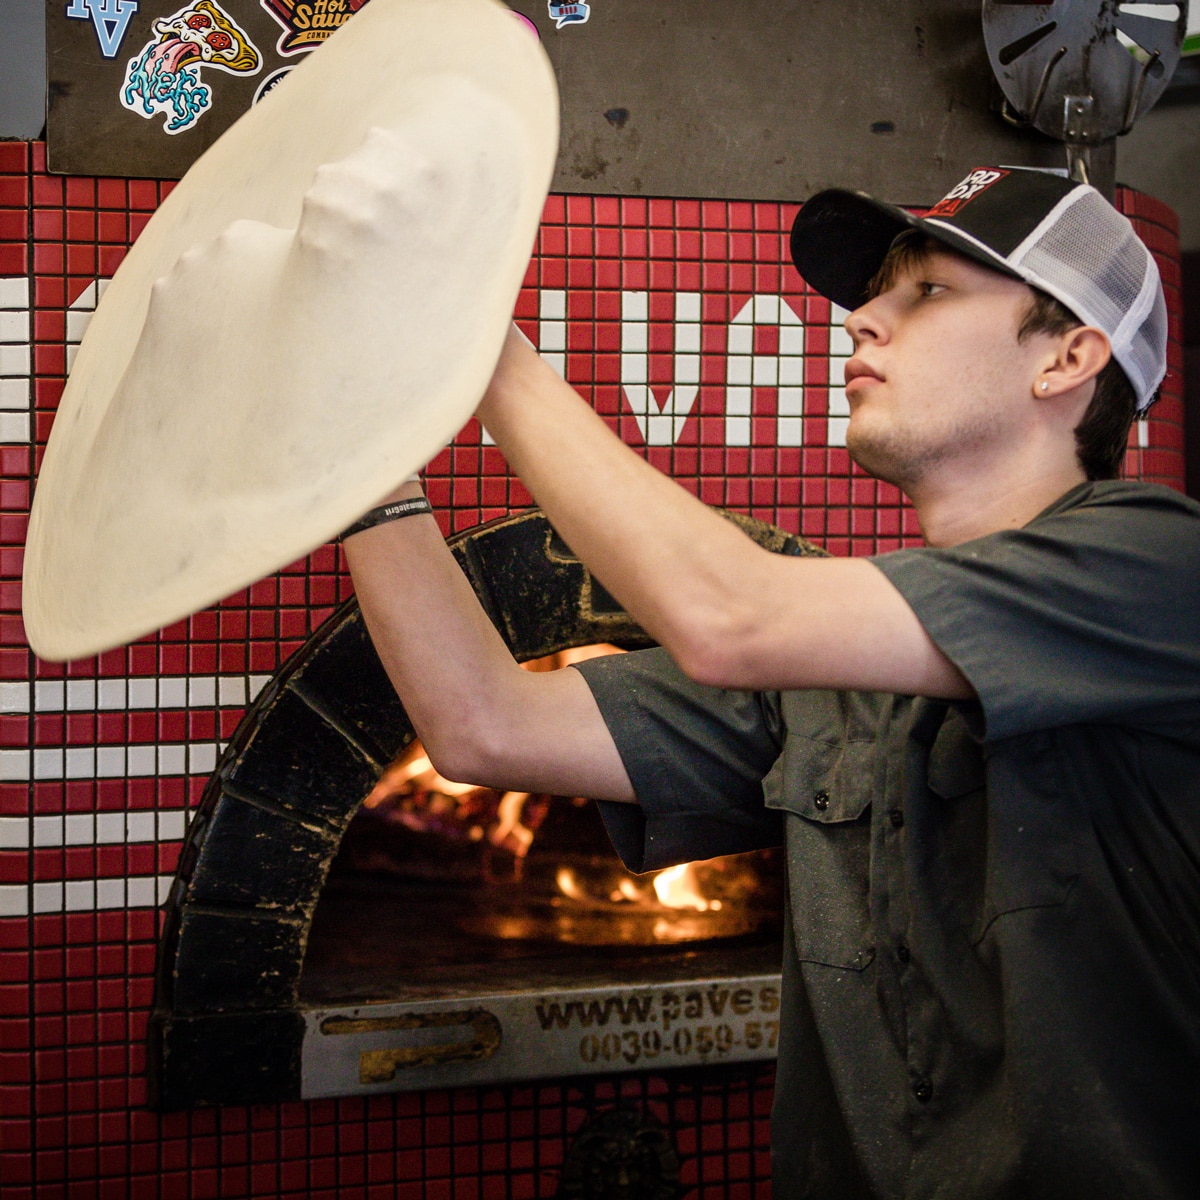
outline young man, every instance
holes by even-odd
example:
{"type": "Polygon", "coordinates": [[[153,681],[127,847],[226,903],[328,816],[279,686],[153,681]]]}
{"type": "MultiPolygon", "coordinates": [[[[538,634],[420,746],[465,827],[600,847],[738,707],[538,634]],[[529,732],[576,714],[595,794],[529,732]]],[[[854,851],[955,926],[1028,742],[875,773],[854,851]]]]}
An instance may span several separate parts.
{"type": "Polygon", "coordinates": [[[644,870],[786,840],[789,878],[783,1017],[773,1131],[776,1197],[1185,1197],[1200,1173],[1200,642],[1200,508],[1166,489],[1115,480],[1133,414],[1150,403],[1165,372],[1165,307],[1154,263],[1127,223],[1092,189],[1037,171],[976,170],[922,221],[853,192],[825,192],[806,203],[792,233],[793,258],[808,283],[848,308],[855,353],[846,366],[850,452],[867,470],[902,487],[916,508],[927,546],[861,561],[772,557],[630,452],[514,331],[478,414],[566,541],[664,648],[533,676],[515,666],[426,517],[378,525],[346,541],[360,603],[379,652],[435,764],[449,777],[631,803],[604,806],[612,838],[629,866],[644,870]]]}

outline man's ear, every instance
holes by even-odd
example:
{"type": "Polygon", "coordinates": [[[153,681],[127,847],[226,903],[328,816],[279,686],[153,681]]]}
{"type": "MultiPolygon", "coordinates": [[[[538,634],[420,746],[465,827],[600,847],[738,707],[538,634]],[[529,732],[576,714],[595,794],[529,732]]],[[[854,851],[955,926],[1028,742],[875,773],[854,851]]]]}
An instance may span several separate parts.
{"type": "Polygon", "coordinates": [[[1077,389],[1096,377],[1111,359],[1111,346],[1107,335],[1095,326],[1082,325],[1060,334],[1033,382],[1034,393],[1037,398],[1052,398],[1077,389]]]}

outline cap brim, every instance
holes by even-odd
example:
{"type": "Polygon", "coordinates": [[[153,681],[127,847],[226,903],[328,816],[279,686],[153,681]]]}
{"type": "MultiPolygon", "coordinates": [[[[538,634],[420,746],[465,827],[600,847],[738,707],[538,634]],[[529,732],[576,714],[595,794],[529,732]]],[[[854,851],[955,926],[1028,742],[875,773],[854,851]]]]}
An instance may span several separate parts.
{"type": "Polygon", "coordinates": [[[490,0],[374,0],[347,22],[210,148],[157,211],[121,265],[90,323],[59,407],[38,482],[26,548],[23,599],[27,637],[37,654],[52,659],[80,658],[132,640],[231,594],[326,543],[450,441],[476,408],[500,353],[534,243],[556,156],[558,103],[554,74],[540,45],[503,5],[490,0]],[[219,253],[222,232],[245,228],[293,239],[318,167],[348,160],[377,129],[424,154],[420,179],[449,180],[444,204],[432,184],[403,189],[404,217],[386,225],[404,257],[368,301],[314,285],[308,306],[269,288],[270,271],[212,270],[213,285],[233,292],[228,312],[204,323],[168,317],[155,281],[194,270],[184,252],[219,253]],[[321,326],[311,310],[324,304],[337,320],[321,326]],[[265,301],[259,308],[243,301],[261,283],[265,301]],[[158,344],[149,355],[143,331],[154,324],[158,344]]]}
{"type": "Polygon", "coordinates": [[[813,196],[803,205],[794,222],[790,242],[793,262],[802,278],[812,289],[851,312],[869,299],[869,287],[896,238],[907,229],[919,229],[938,242],[963,255],[1003,273],[1019,278],[1000,256],[941,223],[926,220],[860,192],[843,189],[828,189],[813,196]]]}

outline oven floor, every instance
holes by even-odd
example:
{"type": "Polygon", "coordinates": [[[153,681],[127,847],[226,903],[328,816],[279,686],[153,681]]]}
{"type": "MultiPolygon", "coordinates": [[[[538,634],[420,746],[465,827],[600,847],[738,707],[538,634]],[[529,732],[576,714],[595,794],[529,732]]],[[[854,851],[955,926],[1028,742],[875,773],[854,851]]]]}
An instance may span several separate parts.
{"type": "Polygon", "coordinates": [[[553,914],[538,916],[536,906],[525,913],[481,912],[490,899],[485,891],[362,876],[329,883],[314,915],[300,988],[300,1002],[305,1007],[437,998],[513,990],[542,990],[665,983],[675,980],[749,976],[778,973],[781,960],[781,938],[777,920],[754,933],[673,944],[584,944],[537,935],[554,925],[553,914]],[[505,937],[495,932],[509,926],[532,936],[505,937]]]}

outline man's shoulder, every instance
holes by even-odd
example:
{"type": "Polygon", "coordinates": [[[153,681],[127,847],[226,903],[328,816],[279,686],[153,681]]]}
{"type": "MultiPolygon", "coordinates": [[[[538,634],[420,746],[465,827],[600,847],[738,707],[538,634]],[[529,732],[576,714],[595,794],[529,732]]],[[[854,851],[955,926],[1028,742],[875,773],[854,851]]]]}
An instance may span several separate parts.
{"type": "Polygon", "coordinates": [[[1157,515],[1200,522],[1200,504],[1177,490],[1160,484],[1123,479],[1091,481],[1071,489],[1035,518],[1031,526],[1057,515],[1090,513],[1114,519],[1135,514],[1157,515]]]}

